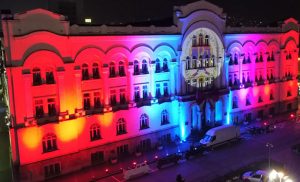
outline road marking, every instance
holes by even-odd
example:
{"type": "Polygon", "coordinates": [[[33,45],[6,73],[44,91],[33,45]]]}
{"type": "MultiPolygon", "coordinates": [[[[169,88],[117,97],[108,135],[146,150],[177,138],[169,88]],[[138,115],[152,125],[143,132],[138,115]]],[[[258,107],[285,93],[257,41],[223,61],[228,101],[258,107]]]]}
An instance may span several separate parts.
{"type": "Polygon", "coordinates": [[[111,176],[112,178],[118,182],[123,182],[121,181],[115,177],[113,176],[111,176]]]}

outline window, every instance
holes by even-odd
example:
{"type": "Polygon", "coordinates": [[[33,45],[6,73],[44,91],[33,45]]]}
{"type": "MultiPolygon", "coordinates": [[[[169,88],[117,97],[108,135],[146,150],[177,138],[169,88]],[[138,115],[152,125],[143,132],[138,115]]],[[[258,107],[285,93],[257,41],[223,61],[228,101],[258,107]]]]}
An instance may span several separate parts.
{"type": "Polygon", "coordinates": [[[117,122],[117,135],[126,134],[127,133],[126,128],[126,123],[124,118],[120,118],[117,122]]]}
{"type": "Polygon", "coordinates": [[[43,101],[42,99],[38,100],[35,100],[35,114],[36,118],[42,118],[44,116],[43,101]]]}
{"type": "Polygon", "coordinates": [[[33,71],[33,85],[35,86],[43,84],[42,83],[41,72],[39,68],[34,68],[33,71]]]}
{"type": "Polygon", "coordinates": [[[230,86],[234,85],[233,84],[232,79],[232,75],[229,75],[228,80],[229,87],[230,86]]]}
{"type": "Polygon", "coordinates": [[[169,71],[168,66],[168,61],[165,57],[163,60],[163,71],[165,72],[169,71]]]}
{"type": "Polygon", "coordinates": [[[168,114],[167,110],[163,110],[161,114],[161,125],[164,125],[169,124],[168,114]]]}
{"type": "Polygon", "coordinates": [[[94,92],[94,108],[100,108],[101,107],[100,96],[100,92],[94,92]]]}
{"type": "Polygon", "coordinates": [[[234,74],[234,83],[233,83],[236,87],[238,85],[238,81],[237,76],[238,75],[234,74]]]}
{"type": "Polygon", "coordinates": [[[189,70],[190,68],[190,58],[188,56],[186,59],[186,70],[189,70]]]}
{"type": "Polygon", "coordinates": [[[125,76],[126,76],[125,71],[124,63],[125,62],[121,61],[119,63],[119,76],[122,76],[120,77],[125,76]]]}
{"type": "Polygon", "coordinates": [[[155,72],[157,73],[161,72],[160,60],[157,58],[156,61],[156,68],[155,72]]]}
{"type": "Polygon", "coordinates": [[[139,73],[139,63],[136,59],[134,62],[134,75],[138,75],[139,73]]]}
{"type": "Polygon", "coordinates": [[[143,99],[147,99],[148,97],[148,89],[147,85],[144,85],[143,88],[143,99]]]}
{"type": "Polygon", "coordinates": [[[195,34],[192,38],[192,46],[197,46],[197,42],[195,34]]]}
{"type": "Polygon", "coordinates": [[[97,63],[93,63],[93,71],[92,69],[93,73],[93,79],[99,79],[100,77],[98,65],[97,63]]]}
{"type": "Polygon", "coordinates": [[[293,96],[292,95],[291,90],[288,90],[287,93],[287,97],[293,96]]]}
{"type": "Polygon", "coordinates": [[[260,53],[259,62],[263,62],[263,58],[262,53],[260,53]]]}
{"type": "Polygon", "coordinates": [[[53,71],[52,70],[48,70],[47,72],[46,70],[46,84],[54,84],[55,83],[54,78],[53,71]]]}
{"type": "Polygon", "coordinates": [[[237,65],[238,65],[238,58],[237,54],[235,54],[234,59],[234,64],[237,65]]]}
{"type": "Polygon", "coordinates": [[[270,100],[274,100],[273,92],[271,90],[270,95],[270,100]]]}
{"type": "Polygon", "coordinates": [[[125,145],[118,146],[117,149],[117,155],[120,156],[128,155],[129,154],[128,145],[129,144],[125,144],[125,145]]]}
{"type": "Polygon", "coordinates": [[[151,139],[147,138],[149,139],[141,140],[139,146],[139,147],[141,151],[147,151],[151,149],[151,139]]]}
{"type": "Polygon", "coordinates": [[[168,85],[168,83],[165,83],[163,84],[164,88],[164,97],[165,97],[169,96],[168,85]]]}
{"type": "Polygon", "coordinates": [[[157,83],[156,86],[156,98],[160,98],[161,96],[160,87],[160,83],[157,83]]]}
{"type": "Polygon", "coordinates": [[[134,91],[135,101],[138,102],[140,98],[140,90],[139,86],[136,86],[134,89],[134,91]]]}
{"type": "Polygon", "coordinates": [[[111,78],[116,76],[115,69],[115,63],[113,62],[111,62],[109,66],[109,77],[111,78]]]}
{"type": "Polygon", "coordinates": [[[148,61],[144,60],[142,62],[142,73],[144,74],[148,74],[149,73],[148,70],[147,62],[148,61]]]}
{"type": "Polygon", "coordinates": [[[54,163],[56,164],[52,164],[50,165],[44,166],[44,172],[45,178],[48,178],[53,177],[59,175],[60,175],[61,171],[61,167],[59,163],[54,163]]]}
{"type": "Polygon", "coordinates": [[[236,96],[234,96],[232,102],[232,109],[238,108],[238,100],[236,96]]]}
{"type": "Polygon", "coordinates": [[[233,65],[234,63],[233,58],[232,60],[232,55],[230,55],[229,60],[229,65],[233,65]]]}
{"type": "Polygon", "coordinates": [[[126,93],[125,89],[120,89],[120,103],[122,104],[126,104],[126,97],[125,93],[126,93]]]}
{"type": "Polygon", "coordinates": [[[205,46],[209,46],[209,36],[207,34],[205,37],[205,46]]]}
{"type": "Polygon", "coordinates": [[[251,97],[247,97],[246,100],[246,106],[247,106],[251,105],[250,98],[251,97]]]}
{"type": "Polygon", "coordinates": [[[88,93],[84,93],[83,98],[84,104],[83,102],[84,108],[84,110],[90,110],[90,94],[88,93]]]}
{"type": "Polygon", "coordinates": [[[115,90],[111,90],[110,93],[110,102],[111,106],[115,106],[117,104],[116,95],[116,91],[115,90]]]}
{"type": "Polygon", "coordinates": [[[104,161],[104,152],[102,151],[96,151],[98,152],[91,153],[91,162],[93,165],[103,163],[104,161]]]}
{"type": "Polygon", "coordinates": [[[149,128],[149,119],[147,115],[146,114],[142,114],[140,118],[140,129],[143,130],[141,129],[145,129],[149,128]]]}
{"type": "Polygon", "coordinates": [[[100,130],[100,126],[97,124],[93,124],[90,128],[90,140],[93,141],[101,139],[100,130]]]}
{"type": "Polygon", "coordinates": [[[203,46],[203,35],[201,34],[199,34],[199,45],[202,46],[203,46]]]}
{"type": "Polygon", "coordinates": [[[57,150],[57,139],[55,135],[53,134],[49,134],[44,137],[43,138],[43,143],[42,141],[43,147],[43,151],[44,153],[53,151],[57,150]]]}
{"type": "Polygon", "coordinates": [[[89,79],[89,75],[88,66],[87,64],[83,64],[82,67],[82,80],[88,80],[89,79]]]}
{"type": "Polygon", "coordinates": [[[251,83],[249,72],[247,72],[247,83],[251,83]]]}
{"type": "Polygon", "coordinates": [[[242,83],[245,84],[246,82],[245,75],[243,71],[242,76],[242,83]]]}
{"type": "Polygon", "coordinates": [[[261,96],[259,96],[258,99],[258,103],[264,102],[263,101],[263,100],[261,96]]]}
{"type": "Polygon", "coordinates": [[[48,115],[51,116],[55,116],[56,115],[56,111],[55,100],[54,98],[50,98],[46,101],[48,101],[48,115]]]}

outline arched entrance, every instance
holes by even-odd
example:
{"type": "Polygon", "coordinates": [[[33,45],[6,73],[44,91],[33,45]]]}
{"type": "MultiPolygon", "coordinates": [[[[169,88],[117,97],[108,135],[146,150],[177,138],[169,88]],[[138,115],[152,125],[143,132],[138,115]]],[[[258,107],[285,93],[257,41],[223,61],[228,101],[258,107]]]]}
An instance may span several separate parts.
{"type": "Polygon", "coordinates": [[[200,130],[201,128],[201,116],[200,109],[199,105],[195,104],[193,104],[191,108],[191,130],[200,130]]]}

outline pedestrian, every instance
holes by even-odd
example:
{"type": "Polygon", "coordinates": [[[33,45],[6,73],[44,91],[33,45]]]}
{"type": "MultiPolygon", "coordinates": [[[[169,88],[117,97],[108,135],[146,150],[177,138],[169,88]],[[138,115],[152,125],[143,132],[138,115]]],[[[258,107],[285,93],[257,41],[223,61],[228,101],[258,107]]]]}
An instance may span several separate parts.
{"type": "Polygon", "coordinates": [[[176,178],[176,182],[185,182],[184,178],[180,175],[182,174],[178,174],[176,178]]]}

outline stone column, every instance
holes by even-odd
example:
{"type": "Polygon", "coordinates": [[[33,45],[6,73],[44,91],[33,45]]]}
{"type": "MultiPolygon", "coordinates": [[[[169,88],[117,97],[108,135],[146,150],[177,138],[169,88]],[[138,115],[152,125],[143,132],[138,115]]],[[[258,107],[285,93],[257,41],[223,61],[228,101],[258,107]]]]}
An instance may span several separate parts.
{"type": "Polygon", "coordinates": [[[81,85],[82,81],[81,70],[77,69],[76,71],[75,69],[75,90],[76,106],[74,106],[78,109],[82,109],[83,107],[83,95],[81,85]]]}
{"type": "MultiPolygon", "coordinates": [[[[65,72],[63,68],[61,69],[63,70],[58,70],[57,73],[57,80],[56,85],[57,83],[58,93],[57,92],[59,100],[58,102],[59,102],[58,106],[59,104],[59,112],[66,112],[68,110],[67,105],[66,95],[65,90],[65,82],[64,84],[65,78],[65,72]]],[[[76,85],[76,81],[75,82],[74,84],[76,85]]],[[[74,79],[76,80],[76,78],[74,79]]],[[[76,99],[77,101],[77,98],[76,99]]]]}

